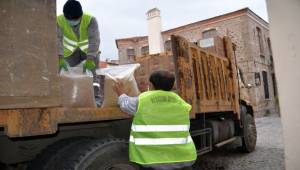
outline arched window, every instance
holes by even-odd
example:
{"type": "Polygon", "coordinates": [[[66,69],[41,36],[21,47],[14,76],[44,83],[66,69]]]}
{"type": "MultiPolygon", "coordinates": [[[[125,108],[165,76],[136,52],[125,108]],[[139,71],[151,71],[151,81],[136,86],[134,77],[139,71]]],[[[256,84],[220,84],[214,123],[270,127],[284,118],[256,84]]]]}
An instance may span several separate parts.
{"type": "Polygon", "coordinates": [[[269,99],[270,95],[269,94],[269,86],[268,79],[268,75],[266,71],[262,71],[263,82],[264,84],[262,85],[264,85],[265,99],[269,99]]]}
{"type": "Polygon", "coordinates": [[[257,35],[258,42],[259,46],[260,54],[264,54],[263,42],[261,29],[258,27],[256,27],[257,35]]]}

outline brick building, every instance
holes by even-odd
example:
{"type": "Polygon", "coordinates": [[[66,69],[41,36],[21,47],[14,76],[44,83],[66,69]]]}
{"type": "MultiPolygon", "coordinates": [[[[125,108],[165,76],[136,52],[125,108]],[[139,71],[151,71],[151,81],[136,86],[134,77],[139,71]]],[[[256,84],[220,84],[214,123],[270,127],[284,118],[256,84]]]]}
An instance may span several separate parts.
{"type": "MultiPolygon", "coordinates": [[[[191,42],[197,43],[201,39],[216,36],[230,36],[236,45],[236,53],[238,66],[243,74],[246,83],[251,85],[253,87],[248,89],[252,104],[258,117],[278,109],[277,108],[277,91],[273,63],[273,59],[271,45],[269,35],[269,24],[264,20],[248,8],[245,8],[240,10],[211,18],[164,31],[162,33],[165,51],[170,51],[171,47],[170,36],[173,34],[183,36],[191,42]]],[[[118,39],[115,41],[118,49],[120,64],[129,63],[135,59],[133,58],[149,53],[148,39],[147,36],[139,36],[130,38],[118,39]]]]}

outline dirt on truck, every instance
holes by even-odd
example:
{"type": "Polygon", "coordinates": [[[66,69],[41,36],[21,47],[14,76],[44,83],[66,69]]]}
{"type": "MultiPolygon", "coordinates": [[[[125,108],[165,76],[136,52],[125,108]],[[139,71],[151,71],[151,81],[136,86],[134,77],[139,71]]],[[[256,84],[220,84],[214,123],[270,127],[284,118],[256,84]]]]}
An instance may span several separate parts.
{"type": "MultiPolygon", "coordinates": [[[[13,169],[21,167],[29,169],[141,169],[128,161],[128,141],[132,118],[121,111],[118,107],[96,108],[66,108],[61,106],[61,90],[57,65],[56,42],[56,14],[55,0],[30,0],[26,1],[8,0],[0,1],[1,21],[1,43],[0,53],[2,66],[0,70],[0,158],[0,167],[13,169]],[[24,24],[23,28],[19,27],[20,22],[24,24]],[[11,21],[17,19],[18,23],[11,21]]],[[[255,149],[256,141],[256,129],[252,107],[242,93],[241,82],[241,77],[236,66],[234,52],[234,46],[228,37],[221,38],[224,45],[224,57],[191,43],[179,36],[173,35],[171,39],[172,43],[172,52],[168,54],[151,55],[138,58],[136,62],[142,64],[135,74],[140,90],[145,92],[147,85],[147,80],[151,72],[158,69],[167,69],[174,72],[176,79],[176,85],[173,90],[177,93],[186,101],[191,104],[193,109],[190,114],[191,122],[191,132],[199,156],[211,151],[216,147],[220,147],[235,140],[242,140],[242,151],[251,152],[255,149]]]]}

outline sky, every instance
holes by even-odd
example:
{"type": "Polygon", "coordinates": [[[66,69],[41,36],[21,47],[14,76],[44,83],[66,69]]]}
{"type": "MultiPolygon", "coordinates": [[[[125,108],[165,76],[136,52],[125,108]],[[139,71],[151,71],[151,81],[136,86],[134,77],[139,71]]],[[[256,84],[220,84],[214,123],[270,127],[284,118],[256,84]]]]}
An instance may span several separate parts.
{"type": "MultiPolygon", "coordinates": [[[[88,13],[96,17],[99,26],[101,42],[100,46],[101,54],[101,60],[110,59],[118,59],[118,53],[115,42],[116,39],[137,36],[142,36],[147,35],[147,30],[146,13],[148,10],[156,7],[161,10],[162,25],[162,31],[166,30],[187,24],[238,10],[242,8],[248,7],[257,14],[267,21],[268,21],[268,17],[265,0],[78,0],[81,2],[84,12],[88,13]]],[[[57,0],[57,15],[62,14],[63,5],[68,0],[57,0]]]]}

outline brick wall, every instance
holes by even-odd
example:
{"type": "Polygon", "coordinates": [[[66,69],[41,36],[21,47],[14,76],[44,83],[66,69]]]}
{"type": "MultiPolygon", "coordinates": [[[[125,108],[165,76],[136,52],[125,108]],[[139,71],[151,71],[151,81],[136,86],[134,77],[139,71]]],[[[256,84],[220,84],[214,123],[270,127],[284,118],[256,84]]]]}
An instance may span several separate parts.
{"type": "MultiPolygon", "coordinates": [[[[251,84],[252,88],[248,89],[250,99],[256,113],[256,116],[264,116],[267,110],[274,111],[275,109],[275,99],[273,91],[272,73],[274,73],[270,58],[271,54],[268,45],[268,41],[269,33],[268,24],[260,18],[248,11],[243,14],[239,13],[222,18],[222,17],[217,21],[196,24],[192,24],[189,26],[185,26],[166,31],[162,33],[164,42],[170,39],[171,34],[183,36],[191,42],[198,42],[202,37],[202,32],[211,29],[216,29],[219,36],[229,36],[236,45],[236,55],[238,66],[241,70],[245,79],[245,84],[251,84]],[[269,95],[269,99],[265,99],[265,93],[263,77],[262,73],[263,71],[267,72],[269,95]],[[257,85],[255,83],[255,73],[259,74],[261,83],[257,85]],[[260,29],[262,53],[260,49],[257,29],[260,29]]],[[[126,50],[129,46],[135,49],[137,56],[140,56],[142,47],[147,45],[147,37],[143,37],[138,40],[128,41],[119,41],[118,44],[120,63],[128,63],[126,50]]]]}

